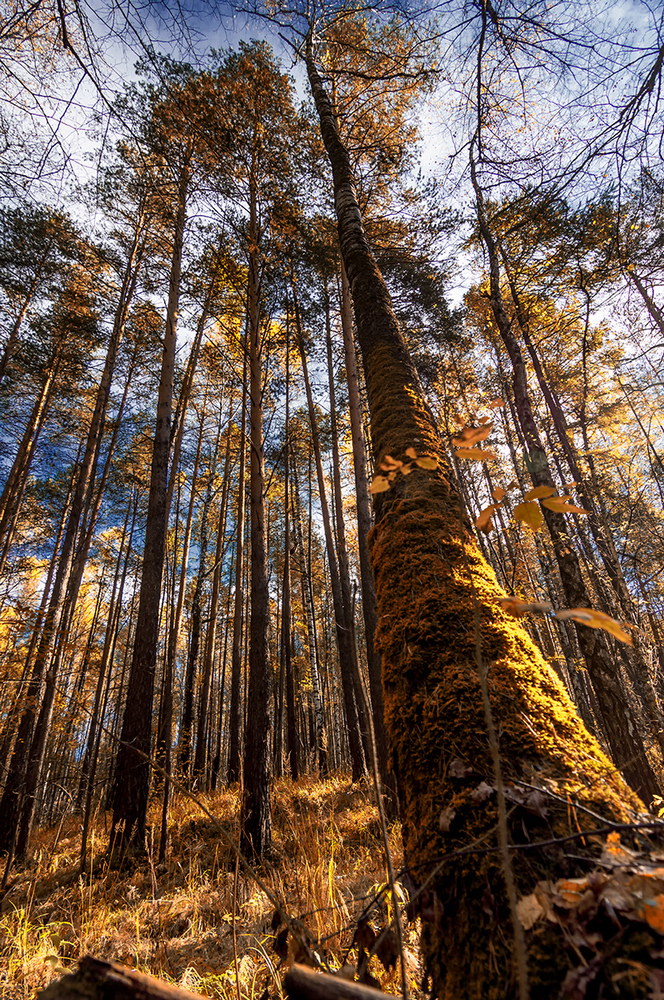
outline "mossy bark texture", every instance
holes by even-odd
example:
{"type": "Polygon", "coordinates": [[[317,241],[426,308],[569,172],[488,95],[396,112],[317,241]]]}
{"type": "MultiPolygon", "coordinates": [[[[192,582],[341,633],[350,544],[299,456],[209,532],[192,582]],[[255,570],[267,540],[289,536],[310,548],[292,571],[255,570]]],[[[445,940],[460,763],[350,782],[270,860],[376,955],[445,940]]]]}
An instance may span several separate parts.
{"type": "MultiPolygon", "coordinates": [[[[388,454],[402,461],[408,448],[439,461],[436,470],[413,467],[409,475],[398,474],[390,490],[378,495],[371,548],[379,617],[377,646],[382,656],[386,717],[393,764],[398,780],[405,858],[414,885],[428,885],[418,901],[423,919],[423,945],[434,994],[446,1000],[505,998],[516,995],[514,945],[498,845],[496,792],[478,671],[484,669],[508,798],[509,835],[513,845],[553,840],[598,823],[584,808],[612,820],[626,820],[642,807],[580,721],[561,684],[518,621],[506,615],[498,602],[504,595],[479,550],[461,506],[438,433],[394,315],[387,289],[366,242],[349,162],[308,43],[307,68],[332,169],[341,248],[352,294],[368,392],[374,453],[378,463],[388,454]],[[525,808],[508,795],[518,785],[539,787],[542,808],[525,808]],[[471,847],[484,852],[440,860],[452,852],[471,847]]],[[[527,937],[532,997],[557,997],[568,972],[577,966],[556,926],[536,924],[527,937]]],[[[518,897],[530,895],[538,882],[587,873],[588,864],[571,857],[589,851],[590,841],[564,851],[565,844],[511,852],[518,897]]],[[[605,991],[604,996],[637,996],[623,977],[619,992],[605,991]]]]}

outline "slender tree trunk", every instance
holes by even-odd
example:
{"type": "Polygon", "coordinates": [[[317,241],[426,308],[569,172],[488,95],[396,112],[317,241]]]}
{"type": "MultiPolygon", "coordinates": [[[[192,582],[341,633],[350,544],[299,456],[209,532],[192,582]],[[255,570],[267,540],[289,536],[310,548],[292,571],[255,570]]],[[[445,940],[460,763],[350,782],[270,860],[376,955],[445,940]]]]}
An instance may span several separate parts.
{"type": "MultiPolygon", "coordinates": [[[[637,721],[627,701],[607,643],[600,631],[577,623],[576,630],[591,680],[601,709],[605,731],[614,761],[630,785],[647,803],[659,791],[656,779],[646,756],[637,721]]],[[[555,487],[547,459],[534,418],[528,391],[526,369],[521,350],[504,307],[500,286],[499,265],[497,248],[486,219],[482,194],[476,181],[474,162],[471,158],[471,174],[476,194],[479,226],[489,255],[490,267],[490,304],[497,328],[510,358],[513,374],[514,401],[529,456],[529,469],[534,486],[555,487]]],[[[576,552],[570,543],[564,515],[542,507],[544,518],[551,537],[568,607],[587,607],[591,605],[576,552]]]]}
{"type": "Polygon", "coordinates": [[[300,328],[299,312],[296,300],[295,309],[299,350],[301,358],[307,398],[322,515],[334,610],[339,657],[339,665],[343,689],[353,780],[357,782],[365,773],[365,762],[353,678],[356,649],[346,622],[346,616],[326,493],[319,436],[302,332],[300,328]]]}
{"type": "Polygon", "coordinates": [[[113,806],[112,850],[133,846],[139,853],[145,849],[145,829],[150,780],[149,754],[151,747],[152,713],[167,516],[166,504],[177,324],[187,195],[189,183],[189,167],[187,158],[180,174],[170,275],[169,292],[158,397],[137,623],[127,696],[116,766],[113,806]]]}
{"type": "Polygon", "coordinates": [[[358,545],[360,568],[362,600],[371,702],[379,772],[383,784],[392,800],[396,794],[394,778],[389,771],[387,737],[384,714],[384,704],[380,656],[375,647],[375,636],[378,620],[377,615],[375,590],[369,555],[368,538],[372,523],[372,518],[367,469],[366,451],[362,423],[362,410],[353,331],[352,306],[347,276],[342,260],[341,265],[341,314],[346,374],[349,397],[349,406],[357,512],[358,545]]]}
{"type": "Polygon", "coordinates": [[[222,495],[218,518],[208,627],[206,633],[203,660],[201,694],[198,714],[196,744],[193,772],[194,777],[198,780],[198,787],[204,786],[205,764],[206,732],[215,647],[217,619],[221,581],[221,577],[230,473],[231,435],[230,417],[232,413],[233,399],[231,395],[229,406],[229,419],[226,435],[222,495]]]}
{"type": "Polygon", "coordinates": [[[246,427],[248,390],[247,381],[248,368],[247,361],[247,351],[245,350],[243,369],[243,381],[240,426],[240,459],[238,479],[238,494],[236,520],[235,584],[231,664],[231,690],[229,714],[229,753],[227,779],[229,784],[239,781],[241,773],[240,752],[240,693],[242,670],[242,649],[244,594],[242,583],[244,566],[244,524],[246,476],[246,427]]]}
{"type": "Polygon", "coordinates": [[[259,857],[269,852],[271,845],[270,771],[271,721],[269,707],[271,684],[268,643],[269,611],[264,463],[263,437],[262,358],[260,332],[260,294],[258,212],[256,181],[252,170],[250,190],[248,308],[249,328],[250,420],[251,600],[248,694],[246,704],[251,706],[245,729],[243,806],[242,811],[242,840],[245,848],[259,857]]]}
{"type": "Polygon", "coordinates": [[[314,611],[310,569],[304,546],[300,508],[300,499],[296,465],[293,461],[291,481],[291,503],[293,514],[293,527],[291,553],[298,566],[299,571],[304,619],[306,623],[309,653],[309,659],[314,709],[316,719],[315,728],[318,742],[315,748],[318,766],[321,776],[326,776],[329,770],[327,728],[325,721],[325,717],[320,677],[320,668],[314,611]]]}
{"type": "Polygon", "coordinates": [[[287,328],[286,353],[286,407],[284,436],[285,440],[284,451],[284,558],[282,599],[281,656],[283,665],[286,699],[287,737],[287,754],[291,777],[296,782],[299,777],[299,765],[298,742],[295,712],[295,693],[293,673],[291,637],[291,592],[290,581],[291,539],[289,494],[290,488],[290,414],[289,410],[290,398],[290,379],[289,332],[287,328]]]}

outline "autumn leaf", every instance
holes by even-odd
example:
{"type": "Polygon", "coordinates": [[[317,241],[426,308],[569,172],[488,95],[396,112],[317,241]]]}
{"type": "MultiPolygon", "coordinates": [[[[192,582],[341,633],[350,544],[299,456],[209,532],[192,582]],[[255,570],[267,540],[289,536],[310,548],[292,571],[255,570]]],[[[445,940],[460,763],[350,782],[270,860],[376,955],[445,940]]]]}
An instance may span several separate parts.
{"type": "Polygon", "coordinates": [[[524,499],[528,501],[550,497],[555,493],[555,488],[546,486],[540,486],[532,489],[526,493],[524,499]]]}
{"type": "Polygon", "coordinates": [[[478,427],[472,427],[468,426],[464,427],[459,436],[452,439],[452,443],[456,446],[460,446],[471,445],[484,440],[489,436],[493,425],[489,424],[478,427]]]}
{"type": "Polygon", "coordinates": [[[492,491],[492,497],[495,502],[499,504],[503,500],[507,493],[507,490],[499,487],[492,491]]]}
{"type": "Polygon", "coordinates": [[[491,519],[496,510],[498,509],[499,505],[490,505],[483,509],[475,521],[475,526],[486,533],[490,533],[494,526],[491,519]]]}
{"type": "Polygon", "coordinates": [[[412,470],[412,465],[413,464],[410,463],[402,465],[400,470],[403,475],[409,475],[412,470]]]}
{"type": "Polygon", "coordinates": [[[383,471],[387,471],[399,469],[403,463],[400,461],[394,459],[391,455],[387,454],[384,457],[379,466],[383,471]]]}
{"type": "Polygon", "coordinates": [[[540,507],[538,503],[533,501],[519,503],[514,509],[514,517],[525,524],[534,531],[539,531],[543,523],[543,515],[540,507]]]}
{"type": "Polygon", "coordinates": [[[543,505],[555,512],[564,513],[574,513],[587,515],[590,512],[586,510],[568,502],[571,498],[568,496],[561,496],[541,501],[543,505]]]}
{"type": "Polygon", "coordinates": [[[489,406],[495,409],[504,407],[505,404],[503,399],[499,397],[493,399],[489,402],[489,406]]]}
{"type": "Polygon", "coordinates": [[[409,447],[405,452],[406,456],[414,460],[416,460],[418,456],[414,448],[413,447],[409,447]]]}
{"type": "Polygon", "coordinates": [[[497,460],[497,455],[492,451],[474,448],[457,448],[455,452],[456,457],[480,461],[497,460]]]}
{"type": "Polygon", "coordinates": [[[650,927],[657,931],[660,935],[664,935],[664,895],[658,893],[654,898],[645,900],[642,908],[639,912],[639,916],[641,916],[650,927]]]}
{"type": "Polygon", "coordinates": [[[420,468],[425,469],[432,470],[437,468],[438,464],[438,459],[431,457],[416,458],[416,463],[420,468]]]}
{"type": "Polygon", "coordinates": [[[607,631],[620,641],[633,645],[632,637],[624,631],[619,622],[603,612],[588,608],[574,608],[570,609],[562,609],[555,614],[559,620],[566,620],[571,619],[592,628],[599,628],[607,631]]]}
{"type": "Polygon", "coordinates": [[[390,489],[390,483],[387,478],[377,475],[369,486],[369,492],[373,494],[384,492],[390,489]]]}
{"type": "Polygon", "coordinates": [[[517,904],[517,915],[522,926],[525,931],[529,931],[539,919],[544,915],[544,910],[534,893],[519,900],[517,904]]]}
{"type": "Polygon", "coordinates": [[[520,617],[531,612],[542,613],[551,612],[552,606],[548,603],[528,602],[522,601],[514,597],[499,599],[498,602],[507,613],[516,617],[520,617]]]}

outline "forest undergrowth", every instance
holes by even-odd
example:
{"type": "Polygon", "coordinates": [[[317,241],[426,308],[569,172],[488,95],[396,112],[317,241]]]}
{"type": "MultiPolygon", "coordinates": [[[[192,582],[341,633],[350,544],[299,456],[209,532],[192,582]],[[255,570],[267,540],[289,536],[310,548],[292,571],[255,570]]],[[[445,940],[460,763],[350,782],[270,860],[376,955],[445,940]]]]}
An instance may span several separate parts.
{"type": "MultiPolygon", "coordinates": [[[[113,868],[106,863],[111,813],[98,813],[92,830],[85,877],[79,867],[81,824],[78,815],[36,833],[28,859],[13,871],[0,902],[0,997],[4,1000],[29,1000],[87,954],[115,960],[207,996],[227,1000],[264,1000],[282,997],[282,979],[295,955],[277,942],[272,920],[275,906],[240,866],[236,876],[235,857],[217,828],[192,799],[178,794],[171,803],[169,852],[165,864],[157,864],[161,802],[157,797],[150,810],[148,857],[113,868]]],[[[260,876],[290,916],[302,922],[301,930],[330,970],[357,963],[352,944],[358,920],[377,888],[386,882],[385,862],[373,789],[339,776],[325,780],[277,781],[273,800],[274,854],[270,863],[261,867],[260,876]]],[[[197,797],[233,837],[239,836],[239,790],[228,789],[197,797]]],[[[374,956],[370,971],[385,991],[399,993],[399,977],[394,969],[388,973],[374,956]]],[[[405,953],[414,990],[420,977],[416,955],[416,927],[409,925],[405,953]]],[[[401,847],[398,824],[389,831],[395,865],[399,864],[401,847]]]]}

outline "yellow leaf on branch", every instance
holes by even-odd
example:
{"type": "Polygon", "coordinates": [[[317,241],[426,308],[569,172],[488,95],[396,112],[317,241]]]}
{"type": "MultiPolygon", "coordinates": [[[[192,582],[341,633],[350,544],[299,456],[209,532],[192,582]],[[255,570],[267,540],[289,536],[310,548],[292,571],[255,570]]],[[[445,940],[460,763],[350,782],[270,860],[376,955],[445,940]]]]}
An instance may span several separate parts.
{"type": "Polygon", "coordinates": [[[556,611],[556,617],[560,620],[566,620],[571,619],[592,628],[599,628],[607,631],[620,641],[633,645],[632,637],[622,628],[619,622],[603,612],[588,608],[572,608],[556,611]]]}
{"type": "Polygon", "coordinates": [[[546,486],[540,486],[532,489],[526,493],[524,499],[528,501],[550,497],[555,493],[555,488],[546,486]]]}
{"type": "Polygon", "coordinates": [[[417,458],[416,463],[420,468],[425,469],[432,470],[437,468],[438,464],[438,460],[432,457],[424,457],[420,458],[417,458]]]}
{"type": "Polygon", "coordinates": [[[492,520],[492,516],[496,511],[500,505],[490,505],[481,511],[475,522],[476,527],[488,534],[493,530],[494,526],[492,520]]]}
{"type": "Polygon", "coordinates": [[[514,597],[500,599],[498,602],[505,611],[515,617],[521,617],[526,614],[531,613],[546,613],[552,611],[552,607],[549,603],[530,602],[526,602],[514,597]]]}
{"type": "Polygon", "coordinates": [[[543,523],[543,515],[540,507],[538,503],[534,501],[528,501],[516,505],[513,512],[516,519],[522,522],[535,531],[539,531],[543,523]]]}
{"type": "Polygon", "coordinates": [[[377,475],[369,486],[369,492],[373,494],[384,492],[390,489],[390,483],[387,478],[377,475]]]}
{"type": "Polygon", "coordinates": [[[555,512],[564,513],[574,513],[586,515],[590,512],[573,504],[569,503],[570,496],[562,496],[560,497],[553,497],[550,499],[542,500],[543,505],[555,512]]]}
{"type": "Polygon", "coordinates": [[[461,458],[480,461],[493,460],[497,460],[497,455],[493,452],[488,450],[473,448],[457,448],[455,454],[457,458],[461,458]]]}
{"type": "Polygon", "coordinates": [[[478,427],[465,426],[458,436],[452,439],[452,443],[456,446],[464,446],[471,445],[484,440],[489,436],[493,425],[491,423],[478,427]]]}

